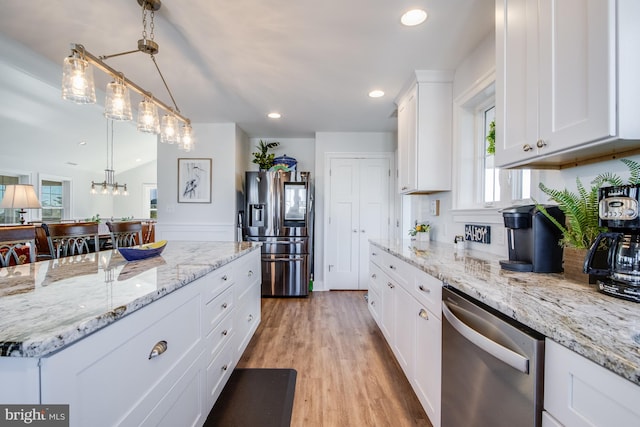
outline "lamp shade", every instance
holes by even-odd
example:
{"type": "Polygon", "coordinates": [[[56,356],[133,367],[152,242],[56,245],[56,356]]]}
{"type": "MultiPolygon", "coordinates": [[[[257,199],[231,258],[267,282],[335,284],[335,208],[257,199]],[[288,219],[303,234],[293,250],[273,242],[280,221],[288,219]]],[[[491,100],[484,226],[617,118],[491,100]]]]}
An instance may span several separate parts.
{"type": "Polygon", "coordinates": [[[191,125],[188,123],[182,126],[182,134],[180,140],[180,149],[187,152],[192,151],[194,143],[193,132],[191,125]]]}
{"type": "Polygon", "coordinates": [[[34,189],[32,185],[24,184],[17,184],[15,185],[7,185],[5,191],[4,197],[0,203],[0,208],[21,209],[38,209],[42,207],[37,197],[34,189]]]}
{"type": "Polygon", "coordinates": [[[79,104],[90,104],[96,102],[95,86],[93,76],[93,69],[86,60],[75,56],[71,56],[64,59],[63,68],[62,93],[63,99],[69,100],[79,104]]]}
{"type": "Polygon", "coordinates": [[[121,121],[128,121],[132,120],[132,111],[129,90],[123,82],[117,80],[107,84],[104,116],[109,119],[121,121]]]}
{"type": "Polygon", "coordinates": [[[160,130],[157,106],[150,100],[145,99],[139,103],[138,112],[137,129],[142,132],[149,133],[158,134],[160,130]]]}
{"type": "Polygon", "coordinates": [[[175,144],[179,142],[180,138],[179,139],[180,134],[178,126],[178,120],[173,114],[167,114],[162,118],[161,127],[160,140],[162,143],[175,144]]]}

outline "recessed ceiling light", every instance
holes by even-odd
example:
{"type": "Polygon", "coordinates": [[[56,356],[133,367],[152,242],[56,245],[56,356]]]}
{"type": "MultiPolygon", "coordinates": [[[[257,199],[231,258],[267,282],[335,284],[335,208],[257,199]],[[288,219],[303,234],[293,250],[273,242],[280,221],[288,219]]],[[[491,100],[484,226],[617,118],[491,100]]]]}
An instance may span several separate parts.
{"type": "Polygon", "coordinates": [[[141,162],[142,159],[141,158],[137,158],[136,157],[135,162],[141,162]]]}
{"type": "Polygon", "coordinates": [[[274,119],[278,119],[281,118],[281,114],[277,112],[272,112],[267,114],[267,117],[274,119]]]}
{"type": "Polygon", "coordinates": [[[413,26],[418,25],[422,23],[427,19],[427,14],[425,10],[419,9],[408,10],[401,18],[401,23],[406,26],[413,26]]]}
{"type": "Polygon", "coordinates": [[[371,90],[373,91],[369,92],[368,96],[372,98],[378,98],[384,96],[384,91],[380,90],[371,90]]]}
{"type": "Polygon", "coordinates": [[[85,141],[81,141],[77,144],[81,146],[87,145],[87,142],[85,141]]]}

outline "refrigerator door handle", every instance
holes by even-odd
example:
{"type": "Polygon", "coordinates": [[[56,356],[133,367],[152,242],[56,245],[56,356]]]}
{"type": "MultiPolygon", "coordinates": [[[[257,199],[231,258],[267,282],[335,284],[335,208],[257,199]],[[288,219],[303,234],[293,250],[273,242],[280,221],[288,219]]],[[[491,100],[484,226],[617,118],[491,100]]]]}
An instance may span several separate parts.
{"type": "Polygon", "coordinates": [[[290,257],[282,258],[284,257],[279,257],[277,258],[263,258],[263,261],[268,262],[289,262],[302,261],[305,259],[302,257],[290,257]]]}
{"type": "Polygon", "coordinates": [[[445,301],[443,304],[443,314],[447,320],[455,330],[472,343],[484,351],[523,373],[529,374],[529,359],[505,347],[486,337],[477,331],[467,325],[454,314],[449,308],[445,301]]]}

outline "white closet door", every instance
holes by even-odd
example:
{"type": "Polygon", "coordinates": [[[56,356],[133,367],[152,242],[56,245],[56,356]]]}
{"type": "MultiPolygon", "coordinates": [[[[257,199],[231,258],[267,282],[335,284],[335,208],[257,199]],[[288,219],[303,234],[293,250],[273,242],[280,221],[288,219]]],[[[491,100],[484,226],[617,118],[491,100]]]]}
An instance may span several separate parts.
{"type": "Polygon", "coordinates": [[[327,238],[325,242],[326,280],[328,289],[367,289],[368,279],[368,240],[372,238],[389,238],[390,204],[389,198],[390,172],[390,157],[377,157],[375,158],[332,158],[330,162],[329,185],[329,216],[327,220],[327,238]]]}

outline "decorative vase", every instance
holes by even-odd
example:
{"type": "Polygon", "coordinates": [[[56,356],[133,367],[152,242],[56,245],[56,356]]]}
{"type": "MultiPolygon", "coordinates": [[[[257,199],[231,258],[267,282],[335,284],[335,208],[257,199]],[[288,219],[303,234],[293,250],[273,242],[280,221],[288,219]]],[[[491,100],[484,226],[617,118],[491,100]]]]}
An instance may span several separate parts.
{"type": "Polygon", "coordinates": [[[430,233],[428,232],[417,232],[416,235],[417,240],[421,242],[428,242],[430,239],[430,233]]]}
{"type": "Polygon", "coordinates": [[[581,249],[569,247],[563,247],[563,266],[565,278],[571,280],[585,284],[590,284],[590,279],[588,274],[584,273],[583,268],[585,258],[588,251],[587,249],[581,249]]]}

